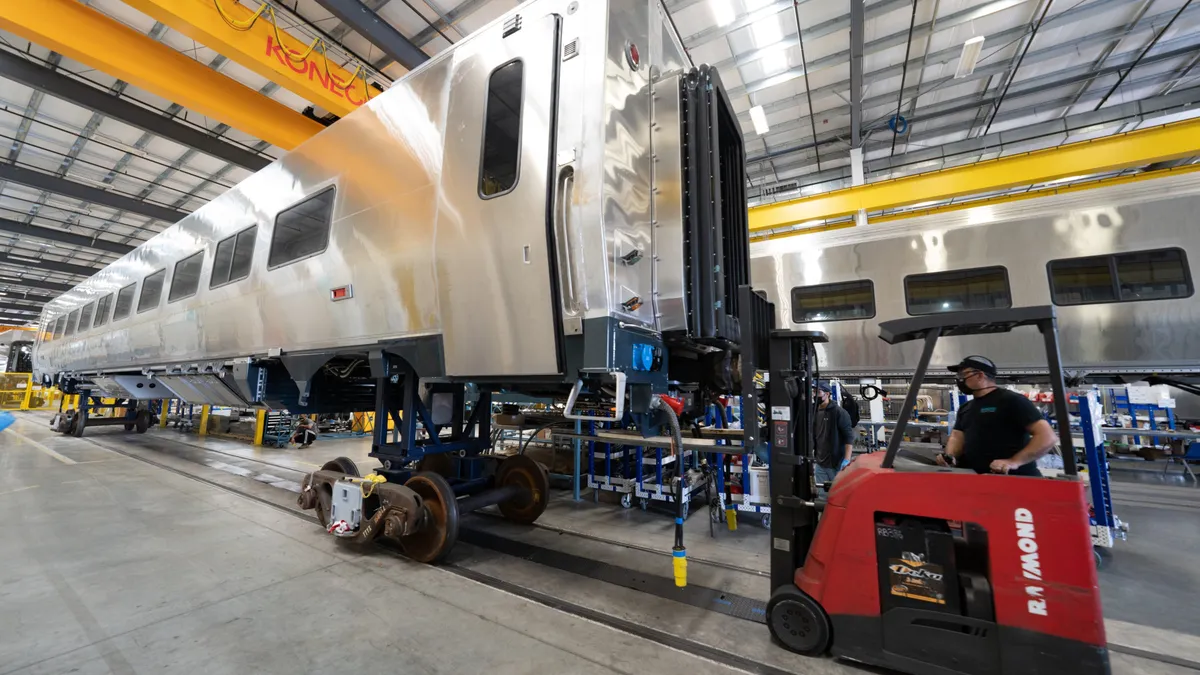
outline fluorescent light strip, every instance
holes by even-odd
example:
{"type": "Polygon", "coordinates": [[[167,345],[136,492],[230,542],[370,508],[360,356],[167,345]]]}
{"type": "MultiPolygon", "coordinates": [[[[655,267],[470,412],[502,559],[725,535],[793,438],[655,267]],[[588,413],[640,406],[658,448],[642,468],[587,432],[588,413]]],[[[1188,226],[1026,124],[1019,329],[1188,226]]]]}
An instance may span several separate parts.
{"type": "Polygon", "coordinates": [[[760,136],[764,135],[769,131],[769,127],[763,107],[759,105],[751,108],[749,112],[755,132],[760,136]]]}
{"type": "Polygon", "coordinates": [[[983,36],[977,36],[968,40],[964,43],[963,48],[954,78],[959,79],[963,78],[971,74],[974,70],[981,52],[985,37],[983,36]]]}

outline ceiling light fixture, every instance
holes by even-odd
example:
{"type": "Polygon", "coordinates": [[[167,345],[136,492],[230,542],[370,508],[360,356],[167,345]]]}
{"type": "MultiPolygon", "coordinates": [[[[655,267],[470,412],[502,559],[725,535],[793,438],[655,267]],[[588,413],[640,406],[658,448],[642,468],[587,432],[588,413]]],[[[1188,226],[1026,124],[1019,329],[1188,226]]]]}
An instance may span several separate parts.
{"type": "Polygon", "coordinates": [[[762,105],[753,106],[749,111],[750,116],[755,132],[760,136],[764,136],[769,130],[769,126],[762,105]]]}
{"type": "Polygon", "coordinates": [[[34,259],[11,254],[7,256],[8,260],[30,263],[36,264],[41,262],[41,261],[34,259]]]}
{"type": "Polygon", "coordinates": [[[735,12],[732,4],[732,0],[710,0],[710,6],[715,23],[720,26],[725,26],[733,22],[735,16],[735,12]]]}
{"type": "Polygon", "coordinates": [[[954,77],[956,79],[961,79],[971,74],[974,70],[980,55],[985,38],[984,36],[977,36],[971,38],[964,43],[959,62],[954,77]]]}

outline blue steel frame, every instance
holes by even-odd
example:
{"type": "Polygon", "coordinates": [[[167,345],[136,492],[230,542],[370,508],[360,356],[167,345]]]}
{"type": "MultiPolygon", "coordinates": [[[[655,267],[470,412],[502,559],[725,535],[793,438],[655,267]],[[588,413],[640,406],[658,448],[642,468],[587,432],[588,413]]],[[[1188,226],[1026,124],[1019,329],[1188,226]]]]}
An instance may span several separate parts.
{"type": "MultiPolygon", "coordinates": [[[[385,355],[383,377],[377,379],[375,420],[371,456],[384,462],[384,472],[405,472],[407,466],[429,455],[454,453],[464,460],[475,459],[491,447],[491,391],[482,390],[467,415],[466,385],[459,383],[435,383],[430,387],[431,395],[448,394],[452,396],[452,418],[448,424],[434,425],[432,415],[420,397],[420,382],[416,371],[404,360],[385,355]],[[451,431],[449,438],[443,438],[441,432],[448,427],[451,431]],[[418,438],[419,429],[425,432],[425,438],[418,438]],[[394,428],[389,430],[389,421],[394,428]]],[[[459,462],[460,478],[475,479],[483,474],[478,462],[469,462],[469,469],[459,462]]]]}

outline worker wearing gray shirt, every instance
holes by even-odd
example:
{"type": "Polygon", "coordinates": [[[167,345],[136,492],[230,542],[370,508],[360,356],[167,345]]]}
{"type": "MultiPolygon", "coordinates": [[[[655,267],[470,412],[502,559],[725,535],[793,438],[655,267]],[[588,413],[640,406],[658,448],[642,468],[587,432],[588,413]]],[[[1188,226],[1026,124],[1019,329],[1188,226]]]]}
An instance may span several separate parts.
{"type": "Polygon", "coordinates": [[[832,401],[830,385],[822,380],[818,385],[818,399],[819,403],[814,422],[814,478],[816,483],[831,484],[840,470],[850,463],[852,456],[854,430],[849,415],[846,410],[832,401]]]}

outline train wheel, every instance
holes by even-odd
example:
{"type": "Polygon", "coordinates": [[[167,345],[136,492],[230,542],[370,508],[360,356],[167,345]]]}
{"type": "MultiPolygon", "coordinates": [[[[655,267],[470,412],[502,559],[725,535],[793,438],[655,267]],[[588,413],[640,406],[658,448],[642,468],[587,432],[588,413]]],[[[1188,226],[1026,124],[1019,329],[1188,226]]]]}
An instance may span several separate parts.
{"type": "Polygon", "coordinates": [[[433,563],[442,559],[453,546],[457,538],[459,517],[457,500],[448,482],[441,476],[435,473],[427,472],[413,475],[404,485],[420,495],[427,516],[420,530],[399,540],[407,556],[419,562],[433,563]]]}
{"type": "Polygon", "coordinates": [[[133,426],[139,434],[145,433],[148,429],[150,425],[150,411],[142,410],[137,412],[136,420],[133,426]]]}
{"type": "Polygon", "coordinates": [[[814,656],[823,654],[828,650],[831,639],[831,624],[826,612],[815,600],[792,585],[788,585],[775,590],[767,606],[767,616],[769,629],[774,638],[789,650],[805,655],[814,656]]]}
{"type": "Polygon", "coordinates": [[[498,505],[503,516],[510,521],[525,524],[530,524],[536,521],[544,511],[548,503],[549,493],[549,477],[546,468],[539,463],[523,455],[515,455],[502,461],[496,473],[496,486],[518,484],[525,488],[525,493],[498,505]]]}
{"type": "Polygon", "coordinates": [[[338,457],[325,463],[320,469],[327,471],[335,471],[344,473],[350,476],[357,477],[361,475],[355,463],[347,457],[338,457]]]}

